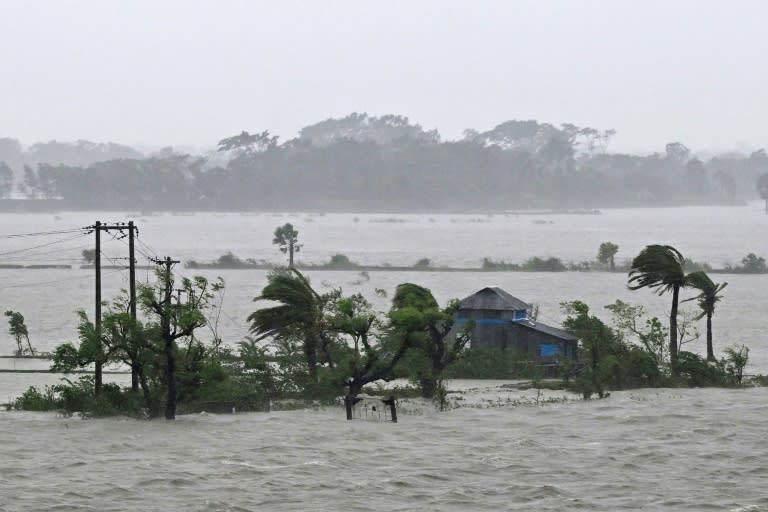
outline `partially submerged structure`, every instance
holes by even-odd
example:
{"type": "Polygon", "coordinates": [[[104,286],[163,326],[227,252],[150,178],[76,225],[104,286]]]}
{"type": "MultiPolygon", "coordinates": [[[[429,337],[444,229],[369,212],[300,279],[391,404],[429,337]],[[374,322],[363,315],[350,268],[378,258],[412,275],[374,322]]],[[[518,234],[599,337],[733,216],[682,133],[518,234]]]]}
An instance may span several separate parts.
{"type": "Polygon", "coordinates": [[[498,287],[486,287],[462,300],[456,313],[456,324],[459,328],[472,319],[475,325],[471,335],[471,349],[493,349],[514,350],[538,359],[542,364],[555,364],[564,358],[577,359],[578,338],[567,331],[544,324],[531,318],[531,306],[498,287]]]}

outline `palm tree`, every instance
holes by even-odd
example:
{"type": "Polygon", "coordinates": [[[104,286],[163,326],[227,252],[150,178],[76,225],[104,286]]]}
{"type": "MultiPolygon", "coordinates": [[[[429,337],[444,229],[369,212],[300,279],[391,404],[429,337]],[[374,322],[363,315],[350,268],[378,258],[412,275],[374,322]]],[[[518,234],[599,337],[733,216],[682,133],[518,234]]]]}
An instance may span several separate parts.
{"type": "Polygon", "coordinates": [[[687,285],[686,276],[684,272],[684,258],[678,250],[668,245],[648,245],[633,259],[629,273],[628,287],[633,290],[647,287],[654,290],[659,295],[672,291],[672,305],[670,315],[670,338],[669,345],[670,361],[674,373],[676,365],[678,352],[677,337],[677,319],[679,296],[680,289],[687,285]]]}
{"type": "Polygon", "coordinates": [[[707,361],[716,361],[713,350],[712,335],[712,317],[714,313],[716,303],[722,299],[720,292],[727,286],[728,282],[720,283],[714,283],[708,275],[702,271],[697,271],[689,274],[686,278],[689,286],[700,291],[698,296],[688,299],[685,301],[697,300],[701,312],[696,318],[697,321],[706,316],[707,322],[706,326],[707,330],[707,361]]]}
{"type": "Polygon", "coordinates": [[[271,301],[279,303],[275,306],[257,310],[246,318],[251,324],[250,331],[256,335],[256,340],[272,337],[279,339],[294,339],[298,336],[302,338],[303,351],[306,358],[311,386],[318,382],[317,370],[319,349],[323,348],[325,336],[324,314],[325,297],[318,294],[310,285],[307,279],[294,268],[287,271],[270,274],[268,283],[264,288],[260,296],[256,297],[253,301],[271,301]]]}
{"type": "Polygon", "coordinates": [[[291,223],[286,223],[286,224],[276,229],[274,233],[273,244],[278,245],[282,253],[289,255],[289,267],[293,269],[294,263],[294,253],[299,252],[302,247],[302,245],[298,243],[298,231],[293,227],[291,223]]]}

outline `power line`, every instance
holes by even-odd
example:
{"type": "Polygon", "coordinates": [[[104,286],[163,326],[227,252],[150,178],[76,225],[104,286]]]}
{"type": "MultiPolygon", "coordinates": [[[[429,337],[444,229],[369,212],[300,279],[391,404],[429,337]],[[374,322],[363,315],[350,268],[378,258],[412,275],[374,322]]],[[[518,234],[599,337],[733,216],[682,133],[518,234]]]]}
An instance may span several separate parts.
{"type": "Polygon", "coordinates": [[[41,232],[24,233],[14,234],[0,235],[0,238],[17,238],[39,236],[44,236],[60,234],[65,234],[77,232],[82,232],[82,228],[76,228],[74,229],[53,231],[41,232]]]}
{"type": "MultiPolygon", "coordinates": [[[[63,282],[68,282],[80,280],[85,279],[89,279],[93,276],[88,275],[75,277],[56,280],[23,283],[0,286],[0,290],[5,289],[27,287],[51,284],[57,284],[63,282]]],[[[127,269],[113,269],[106,274],[113,274],[119,272],[123,272],[127,269]]]]}
{"type": "Polygon", "coordinates": [[[87,236],[87,234],[80,232],[79,234],[73,237],[66,238],[34,246],[0,253],[0,256],[15,254],[49,246],[87,236]]]}

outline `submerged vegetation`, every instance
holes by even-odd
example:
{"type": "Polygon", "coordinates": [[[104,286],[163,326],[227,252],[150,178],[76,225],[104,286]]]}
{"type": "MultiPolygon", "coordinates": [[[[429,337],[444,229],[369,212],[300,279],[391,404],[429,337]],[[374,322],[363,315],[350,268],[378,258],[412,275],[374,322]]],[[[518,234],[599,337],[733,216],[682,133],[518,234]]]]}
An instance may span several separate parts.
{"type": "MultiPolygon", "coordinates": [[[[562,327],[579,338],[578,356],[545,364],[532,353],[470,347],[475,320],[454,324],[459,303],[454,300],[441,307],[428,289],[411,282],[398,285],[386,313],[376,312],[362,294],[345,295],[339,287],[319,293],[300,270],[289,267],[273,269],[262,292],[254,299],[259,306],[248,318],[252,336],[238,343],[238,351],[224,346],[210,317],[216,317],[225,283],[198,277],[176,281],[169,270],[156,272],[155,282],[139,285],[138,305],[143,317],[133,320],[126,291],[107,306],[99,328],[80,310],[79,341],[58,346],[54,353],[51,370],[66,373],[87,370],[95,364],[122,364],[134,374],[130,388],[104,383],[89,375],[43,388],[31,387],[9,406],[29,410],[55,410],[92,416],[122,414],[173,419],[178,412],[201,411],[262,410],[302,403],[332,403],[342,396],[355,397],[365,390],[376,392],[374,384],[405,377],[413,386],[402,392],[434,400],[440,410],[450,406],[443,380],[447,378],[530,379],[535,387],[564,388],[588,397],[608,397],[610,390],[652,386],[742,386],[750,349],[742,345],[726,347],[720,360],[715,355],[712,328],[713,315],[727,283],[714,283],[704,270],[688,271],[686,258],[672,246],[649,245],[632,260],[627,283],[631,289],[649,288],[660,295],[671,294],[672,306],[668,324],[647,315],[645,308],[618,300],[606,307],[613,317],[610,325],[593,314],[589,306],[580,300],[561,303],[566,317],[562,327]],[[707,317],[706,359],[684,349],[684,345],[700,338],[691,322],[707,317]],[[677,315],[682,291],[695,290],[698,294],[683,300],[697,302],[700,313],[677,315]],[[198,331],[209,327],[213,341],[204,344],[198,331]]],[[[22,315],[7,311],[18,353],[27,334],[22,315]]],[[[533,258],[518,270],[566,270],[558,259],[533,258]]],[[[609,269],[619,246],[601,244],[599,261],[609,269]]],[[[360,267],[341,253],[319,268],[360,267]]],[[[297,244],[297,232],[288,224],[281,248],[297,244]]],[[[228,252],[218,262],[238,269],[244,262],[228,252]]],[[[429,270],[432,263],[424,257],[414,267],[429,270]]],[[[366,271],[360,271],[361,278],[370,279],[366,271]]]]}

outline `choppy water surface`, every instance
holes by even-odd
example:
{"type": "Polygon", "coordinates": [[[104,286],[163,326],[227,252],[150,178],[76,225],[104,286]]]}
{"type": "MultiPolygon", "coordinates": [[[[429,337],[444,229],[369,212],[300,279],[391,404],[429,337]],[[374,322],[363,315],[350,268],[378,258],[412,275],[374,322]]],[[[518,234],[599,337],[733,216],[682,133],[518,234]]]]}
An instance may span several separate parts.
{"type": "Polygon", "coordinates": [[[766,510],[768,502],[764,484],[768,473],[768,448],[765,443],[766,390],[662,390],[619,392],[607,400],[524,407],[466,408],[438,414],[424,407],[422,415],[402,414],[400,423],[345,422],[341,409],[254,414],[184,416],[174,423],[137,421],[126,419],[82,420],[37,413],[0,413],[0,456],[4,462],[0,489],[4,510],[158,510],[220,511],[239,510],[471,510],[604,511],[627,510],[766,510]]]}
{"type": "MultiPolygon", "coordinates": [[[[480,390],[466,391],[460,409],[438,414],[425,405],[404,404],[399,425],[344,421],[341,410],[186,416],[173,423],[121,419],[83,420],[36,413],[0,413],[1,510],[506,510],[766,510],[768,465],[764,420],[768,411],[767,390],[645,390],[615,393],[609,400],[512,407],[516,392],[481,383],[480,390]]],[[[715,264],[736,263],[749,251],[768,257],[767,217],[757,205],[739,208],[696,208],[605,211],[602,215],[529,216],[495,215],[257,214],[138,215],[140,264],[149,256],[211,260],[230,250],[241,257],[279,261],[282,257],[271,243],[273,228],[289,221],[298,227],[304,247],[298,258],[318,263],[339,252],[362,264],[411,264],[426,256],[439,265],[478,266],[483,256],[519,262],[530,256],[557,256],[568,262],[592,259],[603,240],[620,244],[619,260],[633,257],[647,243],[672,243],[690,257],[715,264]]],[[[626,290],[626,275],[601,273],[534,273],[332,272],[310,272],[313,283],[320,289],[336,286],[368,296],[380,310],[388,309],[388,299],[375,296],[376,287],[392,292],[399,282],[412,281],[431,288],[439,300],[467,296],[485,285],[498,285],[526,301],[541,304],[540,320],[556,325],[562,320],[560,301],[582,299],[606,319],[603,306],[619,299],[645,305],[653,315],[666,316],[670,298],[626,290]]],[[[93,310],[93,271],[75,268],[68,270],[0,270],[0,308],[23,312],[34,346],[46,351],[76,336],[76,309],[93,310]]],[[[735,342],[751,346],[749,372],[768,372],[765,311],[768,276],[714,276],[715,281],[730,281],[714,318],[716,351],[735,342]]],[[[225,279],[227,284],[218,331],[233,346],[248,333],[244,318],[255,308],[252,299],[266,283],[265,271],[220,270],[193,272],[225,279]]],[[[3,238],[0,263],[78,263],[83,248],[92,247],[92,236],[64,235],[48,247],[49,239],[3,238]]],[[[0,215],[0,235],[84,227],[95,220],[122,221],[125,215],[63,212],[57,215],[0,215]]],[[[59,378],[53,375],[0,373],[0,402],[12,398],[32,383],[51,384],[59,378]]],[[[108,299],[128,284],[125,270],[105,270],[103,298],[108,299]]],[[[105,265],[127,255],[126,241],[104,236],[105,265]]],[[[15,344],[2,328],[0,353],[11,353],[15,344]]],[[[0,361],[0,367],[39,363],[0,361]]],[[[703,341],[684,348],[702,352],[703,341]]],[[[149,271],[138,272],[141,280],[150,279],[149,271]]],[[[178,275],[194,274],[179,265],[178,275]]],[[[473,387],[455,381],[453,389],[473,387]]]]}

